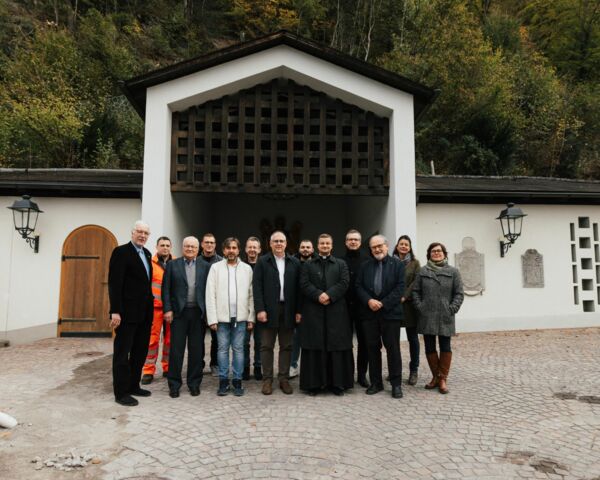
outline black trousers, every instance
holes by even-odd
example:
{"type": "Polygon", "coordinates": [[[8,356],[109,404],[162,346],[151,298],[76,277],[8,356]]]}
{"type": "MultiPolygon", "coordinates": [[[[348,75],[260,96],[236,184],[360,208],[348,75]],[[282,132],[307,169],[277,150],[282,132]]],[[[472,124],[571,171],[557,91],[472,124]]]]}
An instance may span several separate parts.
{"type": "MultiPolygon", "coordinates": [[[[211,338],[210,355],[210,367],[218,367],[218,345],[217,332],[209,329],[210,334],[211,338]]],[[[203,359],[203,369],[205,364],[203,359]]]]}
{"type": "Polygon", "coordinates": [[[382,371],[381,346],[385,347],[387,355],[389,378],[392,386],[396,386],[401,384],[402,374],[402,364],[400,348],[400,322],[396,321],[388,321],[384,320],[382,315],[375,312],[368,318],[363,318],[362,325],[367,345],[368,353],[369,371],[370,381],[372,385],[383,386],[382,371]]]}
{"type": "MultiPolygon", "coordinates": [[[[436,352],[436,335],[424,335],[425,349],[426,353],[432,353],[436,352]]],[[[439,342],[440,352],[451,352],[451,336],[437,336],[439,342]]]]}
{"type": "Polygon", "coordinates": [[[123,397],[138,389],[142,371],[148,351],[152,321],[152,308],[150,303],[150,307],[144,321],[138,323],[122,322],[119,327],[115,329],[113,361],[112,367],[113,377],[113,387],[115,398],[118,399],[123,397]]]}
{"type": "Polygon", "coordinates": [[[358,377],[365,376],[367,372],[369,362],[368,359],[368,351],[366,339],[363,327],[362,326],[362,320],[358,312],[358,305],[349,306],[350,318],[354,326],[357,338],[357,355],[356,368],[358,377]]]}
{"type": "Polygon", "coordinates": [[[206,328],[206,324],[202,310],[198,307],[186,307],[179,316],[175,317],[171,325],[171,342],[169,362],[169,369],[167,375],[168,382],[170,390],[179,390],[182,385],[182,374],[181,376],[185,350],[187,341],[188,354],[187,377],[186,381],[188,388],[198,388],[202,382],[203,374],[204,340],[206,328]]]}

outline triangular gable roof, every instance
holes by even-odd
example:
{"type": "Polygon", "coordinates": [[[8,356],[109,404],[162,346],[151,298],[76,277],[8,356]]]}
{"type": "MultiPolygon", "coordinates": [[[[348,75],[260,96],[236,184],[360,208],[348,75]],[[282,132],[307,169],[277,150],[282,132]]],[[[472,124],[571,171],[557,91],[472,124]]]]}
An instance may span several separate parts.
{"type": "Polygon", "coordinates": [[[402,91],[412,94],[414,98],[414,114],[416,120],[424,112],[437,95],[436,91],[419,83],[364,61],[358,59],[337,50],[285,31],[281,31],[253,40],[238,44],[137,76],[122,83],[121,88],[140,116],[144,119],[146,102],[146,90],[151,87],[246,56],[281,45],[285,45],[372,79],[402,91]]]}

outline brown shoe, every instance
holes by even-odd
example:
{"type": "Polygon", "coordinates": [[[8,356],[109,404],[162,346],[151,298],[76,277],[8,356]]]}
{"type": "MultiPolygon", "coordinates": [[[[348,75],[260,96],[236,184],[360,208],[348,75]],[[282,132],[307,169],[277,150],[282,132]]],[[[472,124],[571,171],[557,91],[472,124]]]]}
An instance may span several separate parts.
{"type": "Polygon", "coordinates": [[[440,393],[445,394],[449,393],[449,389],[447,387],[447,380],[452,358],[452,352],[440,352],[439,371],[439,383],[438,388],[440,393]]]}
{"type": "Polygon", "coordinates": [[[288,395],[293,393],[293,389],[288,380],[285,379],[280,381],[280,389],[284,392],[282,393],[288,394],[288,395]]]}
{"type": "Polygon", "coordinates": [[[262,390],[263,395],[271,395],[273,391],[272,388],[272,380],[268,379],[270,380],[265,380],[263,381],[262,390]]]}
{"type": "Polygon", "coordinates": [[[425,389],[433,389],[437,387],[439,383],[439,358],[437,352],[433,352],[431,353],[427,353],[426,356],[428,363],[432,373],[432,379],[429,383],[425,385],[425,389]]]}

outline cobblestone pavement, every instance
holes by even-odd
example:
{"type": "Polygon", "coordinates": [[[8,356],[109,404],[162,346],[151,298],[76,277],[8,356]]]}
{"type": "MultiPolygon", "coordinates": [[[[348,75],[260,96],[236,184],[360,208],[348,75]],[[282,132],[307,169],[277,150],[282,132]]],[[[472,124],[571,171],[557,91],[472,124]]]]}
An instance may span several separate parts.
{"type": "MultiPolygon", "coordinates": [[[[15,416],[21,423],[13,430],[0,430],[0,479],[25,479],[207,479],[285,478],[296,479],[496,479],[527,478],[600,480],[600,328],[473,334],[461,334],[453,340],[454,359],[449,379],[450,395],[422,389],[430,374],[422,354],[418,387],[403,386],[404,399],[392,400],[389,386],[380,394],[368,397],[360,387],[340,399],[328,393],[311,398],[297,391],[289,397],[277,389],[271,397],[262,396],[258,381],[247,381],[245,397],[216,397],[217,379],[205,375],[201,396],[192,398],[183,388],[181,398],[169,399],[166,381],[159,377],[150,387],[153,397],[141,399],[138,408],[121,407],[112,401],[110,376],[111,346],[109,339],[50,339],[31,344],[0,349],[0,410],[15,416]],[[47,458],[56,453],[67,453],[72,449],[95,452],[103,462],[68,473],[48,468],[36,470],[31,458],[47,458]]],[[[407,343],[402,342],[403,359],[408,359],[407,343]]]]}

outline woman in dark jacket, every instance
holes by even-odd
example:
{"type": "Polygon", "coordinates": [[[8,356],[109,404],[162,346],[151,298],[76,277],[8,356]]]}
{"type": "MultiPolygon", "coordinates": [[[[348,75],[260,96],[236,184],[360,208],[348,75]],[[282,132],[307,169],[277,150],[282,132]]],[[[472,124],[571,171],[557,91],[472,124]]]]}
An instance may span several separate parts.
{"type": "Polygon", "coordinates": [[[447,258],[447,251],[444,245],[438,242],[430,243],[427,252],[427,265],[420,270],[414,283],[412,294],[413,303],[419,313],[418,326],[418,332],[424,335],[426,356],[434,378],[424,387],[428,389],[439,388],[440,393],[448,393],[447,382],[452,356],[450,337],[455,335],[455,315],[458,311],[464,299],[462,280],[459,271],[455,268],[448,265],[447,258]],[[439,340],[440,352],[439,357],[436,348],[436,335],[439,340]]]}
{"type": "Polygon", "coordinates": [[[420,350],[420,345],[417,330],[417,313],[412,302],[411,294],[416,276],[421,267],[419,262],[414,256],[411,240],[408,235],[401,235],[398,240],[393,254],[398,257],[405,267],[405,289],[404,294],[401,299],[404,311],[404,318],[400,325],[406,329],[406,333],[409,344],[410,357],[409,370],[410,374],[407,383],[410,385],[416,385],[418,378],[418,373],[420,350]]]}

